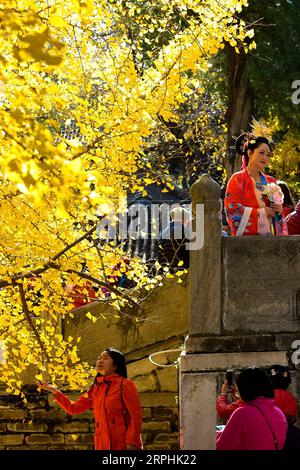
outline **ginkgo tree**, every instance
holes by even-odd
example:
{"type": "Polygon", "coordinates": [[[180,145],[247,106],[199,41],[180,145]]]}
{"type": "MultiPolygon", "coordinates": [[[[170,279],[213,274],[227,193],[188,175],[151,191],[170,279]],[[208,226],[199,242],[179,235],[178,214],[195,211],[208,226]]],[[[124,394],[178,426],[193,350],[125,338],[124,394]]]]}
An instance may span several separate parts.
{"type": "Polygon", "coordinates": [[[172,189],[172,181],[167,172],[146,164],[144,152],[147,140],[162,119],[176,121],[176,109],[200,86],[199,73],[209,72],[211,58],[228,42],[239,51],[246,41],[248,49],[254,31],[235,15],[248,5],[246,0],[4,0],[0,3],[0,124],[1,128],[0,175],[0,337],[5,349],[5,360],[1,367],[1,381],[6,384],[8,392],[20,393],[22,383],[21,374],[30,364],[56,384],[68,383],[73,388],[85,386],[90,366],[81,362],[78,353],[79,338],[63,338],[60,328],[61,322],[67,315],[75,315],[67,288],[73,284],[88,292],[88,285],[98,286],[98,301],[107,301],[106,291],[117,315],[125,309],[139,310],[141,289],[151,290],[162,281],[163,276],[149,277],[148,267],[135,258],[126,259],[120,247],[98,242],[97,227],[102,217],[111,216],[130,191],[144,190],[138,169],[146,169],[147,178],[172,189]],[[110,282],[110,277],[124,274],[133,282],[134,290],[122,292],[110,282]],[[80,132],[73,138],[63,138],[59,133],[62,123],[75,122],[80,132]]]}

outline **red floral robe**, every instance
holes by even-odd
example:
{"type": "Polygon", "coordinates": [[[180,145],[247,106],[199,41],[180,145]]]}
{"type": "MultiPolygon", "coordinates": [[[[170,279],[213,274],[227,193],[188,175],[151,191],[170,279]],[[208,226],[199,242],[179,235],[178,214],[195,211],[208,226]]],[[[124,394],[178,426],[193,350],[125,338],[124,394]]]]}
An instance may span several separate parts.
{"type": "MultiPolygon", "coordinates": [[[[232,236],[247,235],[258,235],[262,233],[260,230],[260,226],[263,220],[267,220],[263,206],[259,201],[256,195],[253,181],[247,169],[241,171],[233,174],[228,183],[226,190],[225,201],[224,200],[227,219],[232,231],[232,236]]],[[[284,220],[281,216],[275,223],[275,235],[288,235],[287,227],[284,220]]],[[[276,183],[276,180],[272,176],[261,174],[267,183],[276,183]]]]}

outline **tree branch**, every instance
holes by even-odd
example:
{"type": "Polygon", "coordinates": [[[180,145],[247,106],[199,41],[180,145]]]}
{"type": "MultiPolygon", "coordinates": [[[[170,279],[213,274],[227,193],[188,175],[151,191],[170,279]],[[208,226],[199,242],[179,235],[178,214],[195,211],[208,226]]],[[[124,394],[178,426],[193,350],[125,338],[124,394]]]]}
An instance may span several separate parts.
{"type": "Polygon", "coordinates": [[[22,279],[30,278],[37,275],[41,274],[51,268],[57,269],[57,265],[52,262],[55,261],[63,255],[72,248],[91,235],[97,228],[98,222],[90,230],[83,235],[72,243],[68,245],[62,250],[58,253],[47,263],[42,267],[34,270],[27,273],[19,274],[12,277],[10,281],[0,281],[0,288],[15,284],[16,281],[22,279]]]}
{"type": "Polygon", "coordinates": [[[32,320],[27,304],[24,291],[23,284],[19,284],[18,286],[24,314],[27,321],[34,334],[43,353],[48,362],[50,362],[50,358],[44,344],[41,339],[39,333],[32,320]]]}
{"type": "Polygon", "coordinates": [[[89,280],[94,283],[102,287],[104,287],[110,291],[114,293],[119,297],[123,297],[125,299],[132,305],[137,308],[142,309],[142,307],[125,294],[120,292],[117,288],[114,287],[109,285],[109,283],[107,283],[103,282],[92,276],[88,274],[71,269],[69,269],[64,272],[67,272],[71,274],[75,274],[82,278],[89,280]]]}

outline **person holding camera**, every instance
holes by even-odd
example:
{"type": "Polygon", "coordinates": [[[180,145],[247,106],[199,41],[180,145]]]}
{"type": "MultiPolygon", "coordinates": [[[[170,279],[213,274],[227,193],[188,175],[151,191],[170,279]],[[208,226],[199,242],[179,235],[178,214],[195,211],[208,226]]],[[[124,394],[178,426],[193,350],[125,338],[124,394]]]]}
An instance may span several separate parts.
{"type": "Polygon", "coordinates": [[[218,433],[216,447],[217,450],[278,450],[282,449],[285,443],[287,431],[287,422],[284,414],[276,405],[274,399],[274,393],[272,384],[264,369],[254,367],[243,370],[238,376],[236,381],[239,395],[243,401],[243,406],[239,406],[232,414],[224,430],[218,433]]]}
{"type": "Polygon", "coordinates": [[[243,401],[239,397],[236,386],[234,384],[233,373],[233,369],[228,369],[225,375],[225,380],[221,388],[221,394],[217,397],[216,404],[217,413],[220,418],[225,421],[228,421],[233,412],[238,408],[243,405],[243,401]]]}

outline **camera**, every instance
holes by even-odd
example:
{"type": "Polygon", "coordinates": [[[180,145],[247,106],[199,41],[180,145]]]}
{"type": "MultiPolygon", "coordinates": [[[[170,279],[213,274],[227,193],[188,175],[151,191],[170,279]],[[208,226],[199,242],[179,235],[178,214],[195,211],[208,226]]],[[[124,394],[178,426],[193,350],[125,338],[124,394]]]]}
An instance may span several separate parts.
{"type": "Polygon", "coordinates": [[[227,382],[228,387],[232,387],[233,383],[233,369],[227,369],[227,370],[225,374],[225,379],[227,382]]]}

